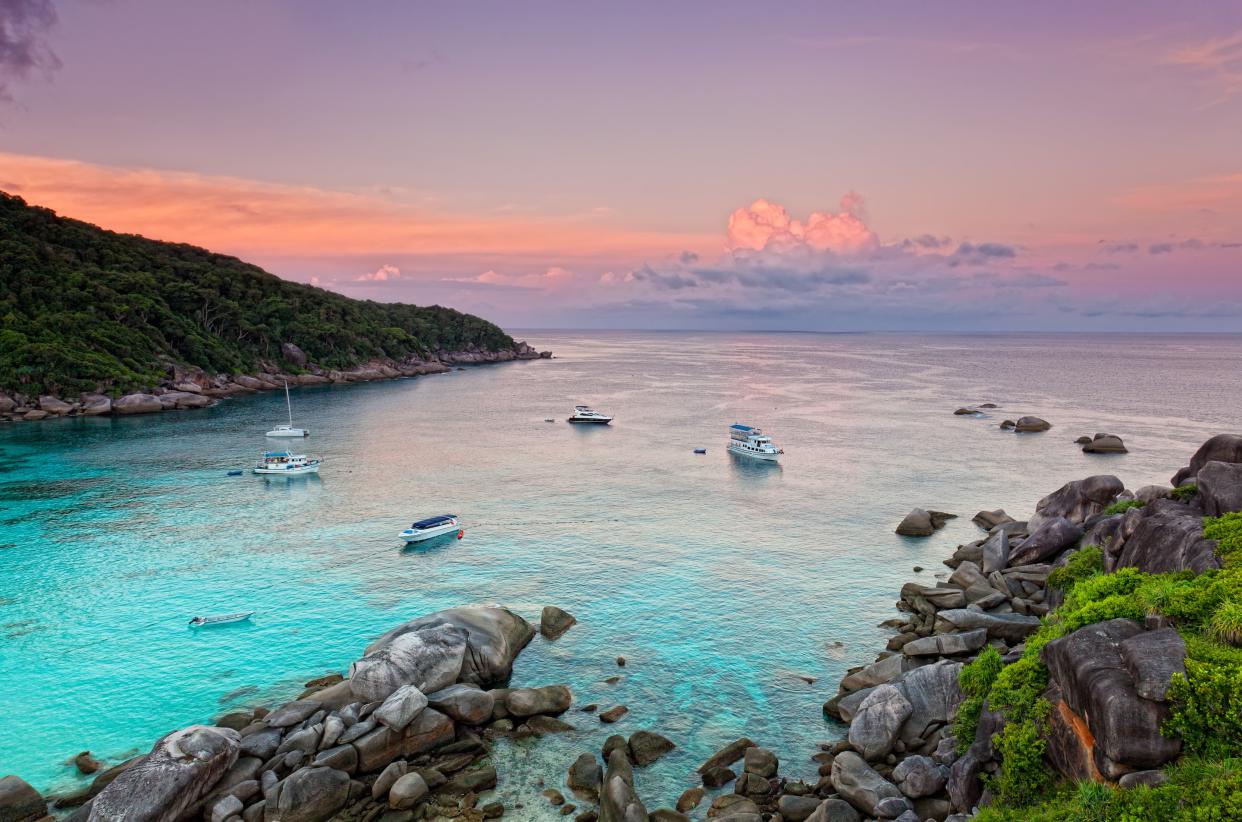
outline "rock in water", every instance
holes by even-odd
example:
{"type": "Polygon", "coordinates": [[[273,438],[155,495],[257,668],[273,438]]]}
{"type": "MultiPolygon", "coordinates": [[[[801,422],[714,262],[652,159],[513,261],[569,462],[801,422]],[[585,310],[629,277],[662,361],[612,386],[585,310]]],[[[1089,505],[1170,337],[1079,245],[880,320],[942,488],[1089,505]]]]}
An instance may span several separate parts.
{"type": "Polygon", "coordinates": [[[1125,488],[1120,479],[1111,475],[1097,475],[1067,483],[1056,491],[1040,500],[1036,506],[1036,513],[1028,520],[1028,529],[1032,534],[1040,523],[1048,519],[1063,517],[1074,523],[1081,524],[1089,517],[1100,512],[1114,501],[1125,488]]]}
{"type": "Polygon", "coordinates": [[[763,779],[771,779],[777,775],[779,761],[776,755],[770,750],[757,746],[746,749],[744,756],[744,773],[752,774],[763,779]]]}
{"type": "Polygon", "coordinates": [[[6,776],[0,779],[0,822],[30,822],[47,816],[47,803],[36,790],[17,776],[6,776]]]}
{"type": "Polygon", "coordinates": [[[554,639],[558,638],[568,631],[578,621],[571,614],[555,606],[546,606],[542,609],[540,625],[540,633],[548,639],[554,639]]]}
{"type": "Polygon", "coordinates": [[[1023,416],[1017,420],[1013,430],[1020,433],[1027,432],[1040,432],[1049,430],[1052,427],[1050,423],[1040,418],[1033,416],[1023,416]]]}
{"type": "Polygon", "coordinates": [[[745,752],[748,748],[755,747],[755,743],[748,738],[743,737],[731,742],[707,759],[698,769],[698,773],[703,774],[714,768],[727,766],[743,758],[745,752]]]}
{"type": "Polygon", "coordinates": [[[91,806],[89,820],[94,822],[175,822],[190,806],[199,801],[237,760],[240,748],[240,734],[229,729],[196,725],[172,733],[159,740],[149,754],[122,772],[96,796],[91,806]]]}
{"type": "Polygon", "coordinates": [[[640,729],[630,736],[628,743],[631,758],[636,765],[644,767],[656,761],[676,747],[673,742],[660,734],[640,729]]]}
{"type": "Polygon", "coordinates": [[[453,626],[442,624],[400,634],[379,648],[351,664],[349,674],[350,688],[357,697],[365,701],[383,701],[403,685],[412,684],[424,693],[442,690],[455,682],[462,670],[467,644],[465,632],[453,626]]]}
{"type": "Polygon", "coordinates": [[[1084,444],[1082,450],[1085,453],[1127,453],[1127,450],[1121,438],[1115,435],[1109,434],[1097,434],[1095,437],[1084,444]]]}
{"type": "Polygon", "coordinates": [[[599,822],[647,822],[647,810],[633,788],[633,775],[629,761],[624,752],[617,750],[610,755],[602,787],[600,801],[599,822]]]}
{"type": "Polygon", "coordinates": [[[989,531],[999,525],[1015,522],[1014,518],[1010,517],[1003,509],[997,509],[993,511],[980,511],[972,518],[972,522],[984,529],[989,531]]]}
{"type": "Polygon", "coordinates": [[[585,801],[598,802],[603,773],[603,769],[595,756],[589,753],[584,753],[579,756],[569,768],[566,783],[574,795],[585,801]]]}
{"type": "Polygon", "coordinates": [[[905,536],[930,536],[935,529],[931,515],[927,510],[915,508],[903,519],[896,529],[897,534],[905,536]]]}
{"type": "Polygon", "coordinates": [[[266,822],[322,822],[334,816],[348,801],[350,781],[349,775],[342,771],[324,767],[307,767],[295,771],[284,780],[276,785],[268,798],[265,816],[266,822]]]}
{"type": "Polygon", "coordinates": [[[469,652],[465,656],[460,672],[460,680],[487,688],[503,684],[511,676],[513,663],[519,653],[533,638],[534,630],[527,621],[507,609],[495,606],[453,608],[431,614],[408,622],[384,634],[366,649],[369,654],[389,644],[398,636],[427,628],[449,626],[464,631],[469,652]]]}
{"type": "Polygon", "coordinates": [[[509,690],[505,697],[505,704],[510,714],[519,717],[527,717],[539,714],[549,714],[556,715],[566,712],[572,704],[572,693],[565,685],[552,685],[538,688],[522,688],[509,690]]]}

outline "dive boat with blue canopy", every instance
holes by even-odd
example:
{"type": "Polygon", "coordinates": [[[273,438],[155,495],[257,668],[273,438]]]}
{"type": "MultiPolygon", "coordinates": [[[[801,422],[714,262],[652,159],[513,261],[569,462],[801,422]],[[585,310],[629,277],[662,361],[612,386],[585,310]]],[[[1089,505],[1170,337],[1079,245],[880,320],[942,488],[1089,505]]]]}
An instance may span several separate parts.
{"type": "Polygon", "coordinates": [[[456,531],[459,540],[463,535],[458,517],[452,514],[445,514],[421,520],[413,523],[410,528],[403,530],[399,535],[407,544],[419,542],[456,531]]]}
{"type": "Polygon", "coordinates": [[[760,428],[738,423],[730,425],[730,438],[727,449],[730,453],[767,461],[777,461],[784,451],[774,444],[769,436],[764,435],[760,428]]]}
{"type": "Polygon", "coordinates": [[[256,474],[294,476],[318,472],[322,461],[318,458],[311,458],[304,455],[295,455],[288,451],[266,451],[252,470],[256,474]]]}

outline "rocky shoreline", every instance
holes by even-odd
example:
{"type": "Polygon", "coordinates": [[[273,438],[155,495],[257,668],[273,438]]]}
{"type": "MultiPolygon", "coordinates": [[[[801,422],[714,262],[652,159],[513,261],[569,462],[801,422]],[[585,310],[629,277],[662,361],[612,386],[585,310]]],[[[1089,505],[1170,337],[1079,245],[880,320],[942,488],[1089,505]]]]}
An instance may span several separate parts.
{"type": "Polygon", "coordinates": [[[281,350],[282,361],[296,368],[297,373],[288,373],[273,362],[261,363],[262,370],[254,374],[210,374],[200,369],[169,363],[167,375],[148,391],[112,396],[102,391],[84,393],[74,397],[60,397],[52,395],[31,396],[18,391],[0,391],[0,421],[33,421],[70,416],[123,416],[209,407],[225,397],[282,389],[286,383],[290,386],[345,384],[422,376],[448,372],[457,366],[552,358],[552,351],[539,352],[525,342],[517,342],[513,348],[494,351],[472,346],[462,351],[441,351],[424,358],[411,356],[400,360],[386,358],[370,360],[347,370],[325,369],[309,361],[303,351],[291,342],[283,344],[281,350]]]}

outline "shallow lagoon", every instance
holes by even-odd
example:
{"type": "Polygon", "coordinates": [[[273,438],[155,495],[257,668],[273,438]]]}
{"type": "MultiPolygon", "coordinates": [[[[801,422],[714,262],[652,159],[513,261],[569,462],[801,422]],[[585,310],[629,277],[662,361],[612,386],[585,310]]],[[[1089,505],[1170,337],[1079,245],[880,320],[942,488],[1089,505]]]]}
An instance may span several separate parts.
{"type": "Polygon", "coordinates": [[[289,698],[310,678],[344,668],[375,635],[412,616],[462,603],[501,602],[536,621],[542,604],[560,604],[580,622],[554,644],[537,637],[516,665],[515,684],[571,684],[579,703],[628,704],[631,713],[613,727],[571,712],[580,734],[498,749],[503,795],[549,817],[534,782],[559,783],[573,758],[611,733],[657,728],[680,748],[638,776],[650,805],[672,802],[707,753],[743,733],[780,752],[790,775],[814,775],[813,746],[840,733],[819,711],[846,668],[873,658],[902,581],[931,578],[957,543],[978,535],[968,516],[985,507],[1028,515],[1037,497],[1090,473],[1116,473],[1131,487],[1165,481],[1211,433],[1238,429],[1242,338],[1213,336],[685,334],[532,332],[526,336],[558,359],[483,367],[418,380],[295,390],[295,420],[313,431],[305,447],[327,461],[318,479],[226,477],[266,447],[261,432],[284,416],[282,394],[230,400],[212,409],[142,418],[65,420],[0,427],[0,773],[17,773],[44,790],[75,782],[65,760],[84,748],[111,761],[145,750],[161,733],[238,707],[289,698]],[[764,426],[787,451],[781,467],[744,462],[724,453],[725,427],[736,420],[764,426]],[[466,539],[403,552],[394,534],[414,519],[444,511],[464,517],[466,539]],[[891,530],[915,504],[964,515],[929,540],[903,540],[891,530]],[[1122,434],[1131,455],[1084,456],[1071,440],[1097,430],[1122,434]],[[998,430],[1000,419],[1035,412],[1055,423],[1047,434],[1019,436],[998,430]],[[191,615],[256,610],[251,624],[191,632],[191,615]],[[580,401],[617,415],[610,428],[570,427],[563,418],[580,401]],[[955,407],[987,400],[1003,406],[989,418],[954,418],[955,407]]]}

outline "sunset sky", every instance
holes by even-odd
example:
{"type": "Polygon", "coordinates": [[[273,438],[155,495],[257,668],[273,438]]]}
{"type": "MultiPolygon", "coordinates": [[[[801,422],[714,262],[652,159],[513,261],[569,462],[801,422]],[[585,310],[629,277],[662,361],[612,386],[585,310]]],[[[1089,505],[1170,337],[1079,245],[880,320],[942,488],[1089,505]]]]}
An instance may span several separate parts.
{"type": "Polygon", "coordinates": [[[1242,3],[1092,2],[996,3],[484,2],[321,2],[307,0],[0,0],[0,189],[104,227],[234,253],[283,277],[361,297],[450,305],[516,328],[1242,330],[1242,3]]]}

